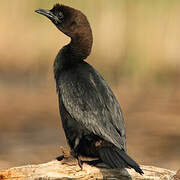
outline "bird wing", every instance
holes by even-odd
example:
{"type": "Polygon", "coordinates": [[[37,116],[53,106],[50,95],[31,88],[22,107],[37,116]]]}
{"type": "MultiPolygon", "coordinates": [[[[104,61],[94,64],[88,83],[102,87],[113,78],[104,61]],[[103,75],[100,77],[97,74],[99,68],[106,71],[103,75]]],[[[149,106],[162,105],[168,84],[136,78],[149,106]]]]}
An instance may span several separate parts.
{"type": "Polygon", "coordinates": [[[66,109],[69,113],[81,126],[86,128],[87,130],[112,143],[121,149],[125,149],[125,132],[124,121],[121,113],[120,106],[111,90],[107,84],[103,79],[91,66],[87,64],[83,66],[84,67],[71,69],[70,71],[62,72],[58,83],[59,95],[66,109]]]}

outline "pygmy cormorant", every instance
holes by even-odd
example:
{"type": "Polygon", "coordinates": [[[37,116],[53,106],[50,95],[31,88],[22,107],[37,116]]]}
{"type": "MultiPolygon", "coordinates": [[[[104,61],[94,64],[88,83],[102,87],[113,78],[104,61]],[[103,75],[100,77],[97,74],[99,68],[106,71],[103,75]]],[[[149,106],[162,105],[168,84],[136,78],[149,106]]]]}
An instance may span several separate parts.
{"type": "Polygon", "coordinates": [[[138,173],[143,174],[143,172],[137,163],[130,157],[126,154],[126,142],[125,127],[123,117],[120,106],[108,84],[96,70],[90,65],[84,61],[89,55],[91,51],[93,39],[90,25],[85,15],[78,10],[64,5],[57,4],[50,10],[46,10],[42,9],[36,10],[36,12],[45,16],[51,20],[59,30],[71,38],[70,43],[62,48],[59,52],[54,63],[54,73],[59,101],[59,105],[61,118],[66,137],[73,154],[78,160],[79,165],[82,169],[81,161],[79,156],[91,157],[96,158],[113,168],[119,168],[130,167],[135,169],[138,173]]]}

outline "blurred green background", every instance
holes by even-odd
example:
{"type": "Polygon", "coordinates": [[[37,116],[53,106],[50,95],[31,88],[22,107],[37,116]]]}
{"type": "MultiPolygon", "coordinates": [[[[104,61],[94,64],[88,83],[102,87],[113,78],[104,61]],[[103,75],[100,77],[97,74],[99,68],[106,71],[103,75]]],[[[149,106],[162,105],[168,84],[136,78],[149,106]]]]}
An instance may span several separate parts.
{"type": "MultiPolygon", "coordinates": [[[[86,60],[97,69],[109,83],[118,99],[122,107],[126,123],[127,133],[127,145],[128,153],[141,164],[152,165],[173,169],[178,169],[180,165],[180,56],[180,0],[135,0],[75,0],[61,0],[60,3],[66,4],[83,11],[87,16],[93,29],[94,41],[93,49],[90,57],[86,60]]],[[[53,0],[49,1],[35,0],[28,1],[22,0],[7,0],[1,2],[0,11],[0,168],[15,166],[32,163],[37,163],[50,161],[60,154],[59,145],[67,145],[60,122],[57,98],[53,76],[52,66],[56,55],[60,48],[70,41],[64,34],[60,33],[50,21],[34,12],[36,8],[45,8],[50,9],[57,1],[53,0]]]]}

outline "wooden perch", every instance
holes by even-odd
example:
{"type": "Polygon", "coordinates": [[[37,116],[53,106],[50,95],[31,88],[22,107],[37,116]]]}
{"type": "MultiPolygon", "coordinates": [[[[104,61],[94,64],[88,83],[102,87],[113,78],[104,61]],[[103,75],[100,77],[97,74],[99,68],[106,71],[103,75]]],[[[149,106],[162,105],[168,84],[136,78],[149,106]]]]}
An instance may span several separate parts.
{"type": "Polygon", "coordinates": [[[86,180],[105,179],[109,179],[114,180],[118,179],[127,180],[150,180],[148,179],[155,180],[180,180],[180,171],[177,172],[177,174],[173,171],[165,169],[155,167],[151,166],[141,166],[145,174],[142,176],[137,173],[132,169],[115,169],[99,168],[90,166],[84,163],[83,166],[83,170],[81,170],[77,164],[78,163],[65,163],[54,160],[50,162],[42,164],[36,165],[28,165],[20,167],[17,167],[5,170],[0,170],[0,180],[8,179],[19,180],[25,180],[23,179],[32,180],[54,180],[59,179],[57,180],[75,179],[86,180]]]}

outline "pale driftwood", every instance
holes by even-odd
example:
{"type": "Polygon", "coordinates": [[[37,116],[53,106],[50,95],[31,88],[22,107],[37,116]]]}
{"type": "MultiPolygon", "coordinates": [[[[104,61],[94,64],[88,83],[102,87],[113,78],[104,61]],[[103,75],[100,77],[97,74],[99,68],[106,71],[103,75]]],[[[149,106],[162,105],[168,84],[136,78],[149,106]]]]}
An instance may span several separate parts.
{"type": "Polygon", "coordinates": [[[0,170],[0,180],[6,179],[21,180],[27,179],[28,180],[53,180],[60,179],[58,180],[73,179],[89,180],[100,179],[109,179],[114,180],[118,179],[127,180],[131,179],[136,180],[178,180],[178,173],[175,177],[176,172],[174,171],[169,170],[155,167],[151,166],[141,166],[145,174],[142,176],[137,173],[132,169],[117,169],[111,170],[113,169],[99,168],[93,167],[86,164],[83,164],[83,170],[82,170],[78,167],[77,163],[65,163],[54,160],[50,162],[42,164],[36,165],[28,165],[20,167],[17,167],[5,170],[0,170]]]}

